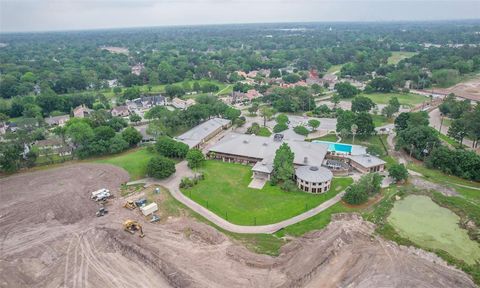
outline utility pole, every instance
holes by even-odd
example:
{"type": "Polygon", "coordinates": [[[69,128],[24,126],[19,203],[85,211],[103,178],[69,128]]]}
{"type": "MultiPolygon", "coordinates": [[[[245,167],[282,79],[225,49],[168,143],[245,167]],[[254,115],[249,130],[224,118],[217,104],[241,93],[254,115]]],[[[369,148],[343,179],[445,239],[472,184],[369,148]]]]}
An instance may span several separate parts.
{"type": "Polygon", "coordinates": [[[442,114],[441,119],[441,121],[439,129],[440,134],[441,132],[441,131],[443,124],[444,117],[442,114]]]}

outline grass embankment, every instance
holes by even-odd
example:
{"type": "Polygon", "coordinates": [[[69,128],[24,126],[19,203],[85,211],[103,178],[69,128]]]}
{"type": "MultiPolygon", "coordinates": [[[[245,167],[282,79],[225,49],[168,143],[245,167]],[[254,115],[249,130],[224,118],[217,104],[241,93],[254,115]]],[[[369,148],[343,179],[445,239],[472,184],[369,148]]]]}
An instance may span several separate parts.
{"type": "Polygon", "coordinates": [[[438,170],[430,169],[422,165],[418,164],[411,163],[407,165],[407,168],[423,175],[423,177],[430,181],[455,189],[459,193],[467,199],[480,206],[480,183],[463,179],[455,176],[446,174],[438,170]]]}
{"type": "Polygon", "coordinates": [[[130,176],[130,180],[135,180],[140,179],[146,177],[146,170],[148,162],[156,153],[149,152],[147,148],[138,148],[140,149],[130,150],[127,152],[94,160],[94,162],[98,163],[102,163],[111,164],[120,167],[124,169],[128,172],[130,176]]]}
{"type": "Polygon", "coordinates": [[[412,57],[418,53],[416,52],[399,51],[395,51],[390,53],[392,53],[392,55],[388,58],[387,62],[388,64],[395,65],[399,63],[402,60],[412,57]]]}
{"type": "Polygon", "coordinates": [[[308,232],[315,230],[319,230],[324,228],[330,223],[332,215],[338,213],[354,212],[358,211],[358,209],[347,207],[343,202],[339,202],[320,213],[312,217],[295,224],[289,226],[275,233],[276,236],[281,237],[287,235],[299,237],[308,232]]]}
{"type": "Polygon", "coordinates": [[[284,192],[277,186],[272,186],[268,183],[260,190],[248,188],[252,176],[251,167],[239,164],[216,161],[207,161],[203,170],[206,179],[201,181],[195,186],[181,191],[188,197],[225,219],[232,223],[242,225],[265,225],[288,219],[315,207],[333,197],[352,183],[352,178],[334,178],[331,188],[327,193],[317,195],[301,192],[284,192]]]}
{"type": "Polygon", "coordinates": [[[374,103],[387,105],[391,98],[396,97],[401,105],[403,105],[411,107],[420,104],[424,102],[430,101],[430,98],[421,95],[410,93],[377,93],[367,94],[363,93],[360,95],[370,98],[374,103]]]}

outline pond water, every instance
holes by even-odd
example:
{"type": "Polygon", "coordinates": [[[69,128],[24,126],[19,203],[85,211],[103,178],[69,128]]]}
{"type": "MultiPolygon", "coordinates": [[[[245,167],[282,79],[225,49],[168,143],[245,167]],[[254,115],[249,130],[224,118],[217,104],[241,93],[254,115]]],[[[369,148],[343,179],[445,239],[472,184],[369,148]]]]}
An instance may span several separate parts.
{"type": "Polygon", "coordinates": [[[459,227],[460,217],[455,214],[451,211],[436,204],[428,196],[414,195],[410,195],[395,203],[390,215],[388,221],[400,235],[421,246],[434,249],[440,249],[459,259],[463,260],[468,264],[474,264],[476,260],[480,260],[480,244],[470,239],[466,230],[459,227]]]}

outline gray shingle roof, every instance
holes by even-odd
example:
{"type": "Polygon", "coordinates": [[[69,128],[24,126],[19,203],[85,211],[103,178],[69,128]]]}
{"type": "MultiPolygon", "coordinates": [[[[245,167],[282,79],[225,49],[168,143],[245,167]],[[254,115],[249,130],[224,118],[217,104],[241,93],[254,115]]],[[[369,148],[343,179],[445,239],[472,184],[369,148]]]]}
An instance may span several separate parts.
{"type": "Polygon", "coordinates": [[[316,166],[302,166],[298,168],[297,168],[295,173],[297,177],[298,178],[302,180],[310,182],[319,183],[331,180],[333,177],[333,173],[329,170],[325,168],[316,166]]]}
{"type": "Polygon", "coordinates": [[[270,174],[273,170],[273,165],[272,161],[259,161],[253,166],[252,171],[254,171],[266,173],[270,174]]]}
{"type": "Polygon", "coordinates": [[[264,137],[252,135],[233,133],[231,133],[222,139],[209,150],[213,152],[228,154],[273,161],[275,151],[279,148],[282,143],[287,143],[294,154],[294,163],[298,165],[316,165],[320,166],[326,156],[328,145],[323,145],[319,143],[314,143],[294,140],[274,141],[272,137],[264,137]]]}
{"type": "Polygon", "coordinates": [[[211,135],[214,131],[224,126],[229,125],[231,121],[226,119],[218,118],[213,118],[206,121],[201,124],[196,126],[183,134],[175,138],[186,144],[191,148],[199,144],[206,138],[211,135]]]}
{"type": "Polygon", "coordinates": [[[59,123],[61,121],[66,121],[70,119],[70,116],[68,115],[61,115],[59,116],[53,116],[44,119],[47,124],[52,125],[59,123]]]}
{"type": "Polygon", "coordinates": [[[346,157],[348,158],[364,167],[369,168],[377,166],[383,164],[387,163],[386,162],[379,158],[371,155],[366,154],[362,155],[350,155],[346,157]]]}

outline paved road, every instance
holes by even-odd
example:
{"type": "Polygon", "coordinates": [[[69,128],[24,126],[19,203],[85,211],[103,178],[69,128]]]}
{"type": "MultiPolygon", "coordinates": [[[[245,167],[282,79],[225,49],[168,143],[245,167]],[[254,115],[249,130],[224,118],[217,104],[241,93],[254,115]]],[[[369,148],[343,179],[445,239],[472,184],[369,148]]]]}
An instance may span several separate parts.
{"type": "MultiPolygon", "coordinates": [[[[445,125],[441,125],[441,114],[438,108],[433,110],[429,113],[429,125],[438,131],[440,129],[440,125],[442,127],[441,132],[442,134],[447,135],[449,127],[445,125]]],[[[463,144],[469,146],[467,147],[471,147],[473,146],[473,142],[472,141],[468,139],[463,139],[463,144]]]]}
{"type": "Polygon", "coordinates": [[[334,197],[314,208],[301,214],[286,220],[274,224],[258,226],[245,226],[233,224],[220,217],[184,195],[179,189],[179,184],[182,177],[188,176],[192,176],[193,172],[187,167],[187,161],[182,161],[176,165],[177,172],[172,176],[164,180],[159,180],[148,178],[130,182],[128,184],[132,184],[145,183],[147,186],[156,184],[161,185],[169,189],[171,194],[174,198],[205,218],[211,222],[225,230],[236,233],[247,234],[271,234],[285,227],[295,224],[318,214],[340,201],[345,192],[341,192],[334,197]]]}

